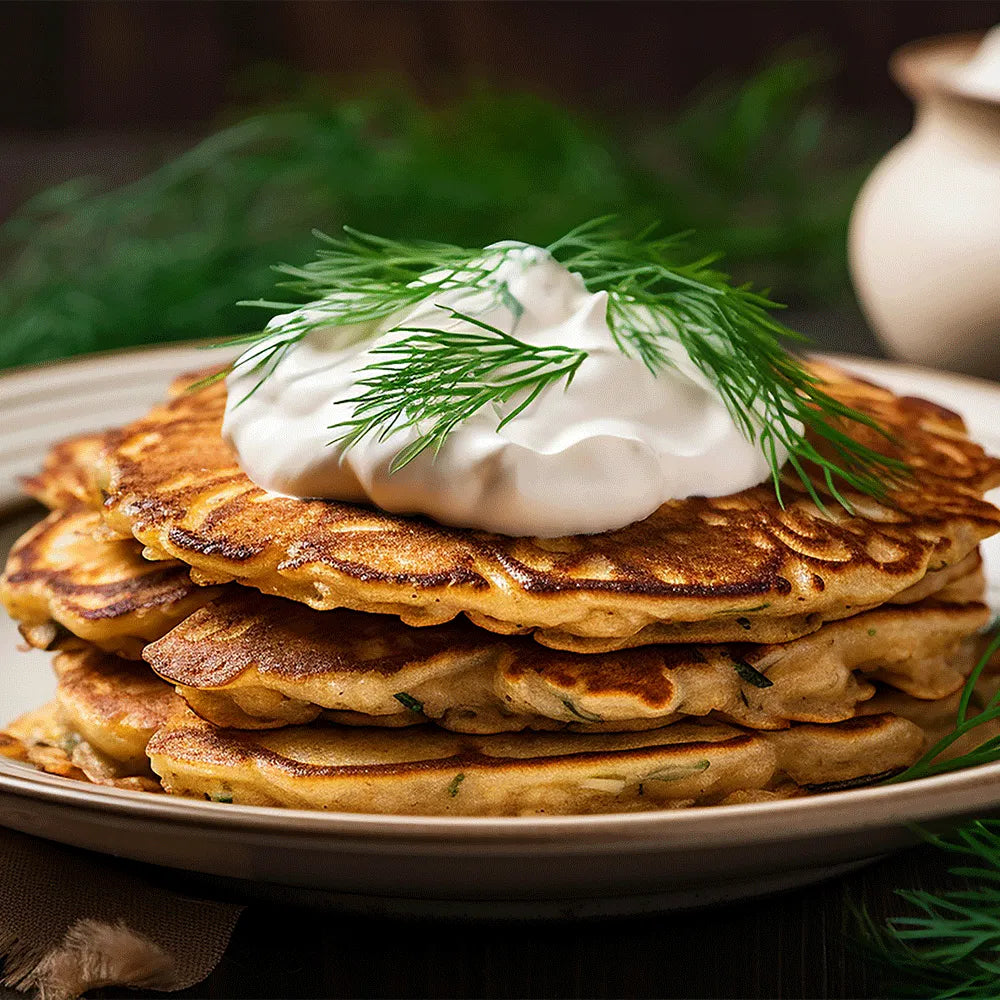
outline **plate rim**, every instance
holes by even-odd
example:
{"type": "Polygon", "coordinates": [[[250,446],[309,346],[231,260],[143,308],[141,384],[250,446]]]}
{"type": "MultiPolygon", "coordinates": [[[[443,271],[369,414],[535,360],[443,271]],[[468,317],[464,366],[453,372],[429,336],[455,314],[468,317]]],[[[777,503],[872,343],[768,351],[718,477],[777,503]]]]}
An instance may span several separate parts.
{"type": "Polygon", "coordinates": [[[159,343],[136,345],[132,347],[116,348],[88,352],[63,358],[50,359],[14,366],[0,370],[0,384],[9,379],[42,374],[54,368],[70,369],[74,367],[121,357],[131,357],[135,355],[148,355],[195,349],[200,351],[211,350],[216,347],[225,347],[225,343],[217,338],[199,338],[159,343]]]}
{"type": "Polygon", "coordinates": [[[559,816],[469,817],[354,813],[218,803],[138,791],[102,787],[30,770],[30,766],[0,760],[0,791],[26,798],[139,820],[184,821],[185,825],[215,830],[250,829],[257,833],[309,839],[318,836],[373,843],[373,850],[383,850],[386,841],[401,840],[413,845],[450,844],[454,838],[474,848],[487,843],[512,848],[552,845],[563,851],[571,841],[591,849],[603,843],[615,848],[659,850],[690,843],[693,835],[704,850],[744,843],[796,841],[813,832],[827,835],[938,820],[976,810],[994,810],[1000,807],[1000,762],[904,783],[824,793],[820,795],[761,803],[693,807],[633,813],[606,813],[559,816]],[[861,810],[874,802],[883,806],[878,810],[861,810]]]}
{"type": "MultiPolygon", "coordinates": [[[[973,810],[1000,808],[1000,762],[909,782],[824,793],[816,796],[761,803],[659,810],[637,813],[606,813],[563,816],[464,817],[332,812],[216,803],[178,797],[88,785],[33,770],[29,766],[0,758],[0,792],[19,798],[134,819],[170,822],[216,830],[244,830],[304,838],[321,837],[372,843],[381,851],[389,840],[405,841],[410,846],[454,845],[455,840],[477,850],[487,843],[508,849],[550,847],[564,851],[572,843],[591,849],[601,845],[622,849],[627,837],[629,850],[658,849],[690,842],[694,834],[705,848],[721,848],[742,843],[799,840],[813,830],[824,835],[947,818],[973,810]]],[[[210,339],[119,349],[23,366],[0,373],[0,400],[6,386],[30,383],[57,370],[70,376],[74,370],[140,357],[151,359],[176,354],[196,358],[217,342],[210,339]]],[[[886,372],[933,380],[1000,397],[1000,384],[973,376],[861,356],[823,352],[812,356],[860,372],[886,372]]]]}

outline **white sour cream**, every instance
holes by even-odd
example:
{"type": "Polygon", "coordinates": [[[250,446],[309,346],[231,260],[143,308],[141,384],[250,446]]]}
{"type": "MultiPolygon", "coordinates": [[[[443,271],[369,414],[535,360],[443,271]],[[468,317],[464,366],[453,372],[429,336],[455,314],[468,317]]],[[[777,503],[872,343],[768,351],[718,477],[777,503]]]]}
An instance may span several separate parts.
{"type": "MultiPolygon", "coordinates": [[[[250,365],[237,366],[227,379],[228,399],[223,431],[249,477],[266,490],[290,496],[371,503],[389,512],[426,515],[442,523],[521,536],[550,537],[615,529],[646,517],[667,500],[697,495],[727,495],[766,480],[771,468],[759,447],[742,436],[716,391],[678,343],[667,344],[674,365],[654,377],[641,361],[622,353],[608,328],[606,292],[588,293],[581,280],[538,247],[507,243],[495,245],[505,257],[496,274],[524,310],[518,317],[495,291],[455,284],[413,308],[364,327],[318,327],[285,353],[273,373],[245,400],[260,378],[250,365]],[[352,417],[356,373],[373,360],[369,350],[405,339],[398,325],[460,330],[466,325],[439,306],[452,306],[533,345],[559,345],[586,350],[587,355],[568,388],[563,381],[548,386],[525,411],[498,430],[498,419],[518,403],[516,398],[501,408],[486,407],[456,427],[436,456],[429,448],[400,470],[389,472],[394,455],[418,436],[412,428],[380,441],[372,434],[346,451],[329,441],[340,433],[329,428],[352,417]]],[[[276,341],[296,318],[338,308],[335,299],[271,321],[276,341]]]]}

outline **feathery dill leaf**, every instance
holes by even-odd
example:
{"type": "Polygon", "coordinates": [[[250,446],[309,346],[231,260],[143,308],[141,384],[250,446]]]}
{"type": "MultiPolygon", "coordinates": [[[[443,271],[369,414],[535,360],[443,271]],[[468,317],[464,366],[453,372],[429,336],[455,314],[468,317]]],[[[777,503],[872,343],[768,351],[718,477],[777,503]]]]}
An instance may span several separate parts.
{"type": "MultiPolygon", "coordinates": [[[[331,237],[314,229],[314,234],[324,245],[319,249],[315,260],[300,267],[279,264],[274,270],[290,279],[281,284],[313,303],[309,307],[326,313],[321,322],[337,325],[362,323],[380,319],[432,297],[435,293],[460,281],[465,287],[486,288],[492,284],[495,265],[475,262],[483,256],[483,249],[468,249],[448,244],[423,240],[402,240],[380,237],[344,226],[344,238],[331,237]]],[[[301,310],[301,300],[295,303],[258,300],[239,303],[273,309],[301,310]]],[[[317,326],[316,320],[297,318],[282,328],[293,335],[317,326]]]]}
{"type": "MultiPolygon", "coordinates": [[[[649,229],[629,236],[609,216],[579,226],[546,247],[555,259],[581,276],[589,292],[608,292],[607,321],[618,346],[658,374],[672,365],[670,346],[679,344],[717,390],[743,436],[759,445],[769,463],[777,496],[781,501],[782,449],[788,453],[788,464],[819,508],[825,508],[821,489],[850,511],[842,486],[878,497],[906,471],[904,464],[856,441],[847,431],[851,422],[882,430],[872,418],[841,403],[823,390],[821,381],[784,347],[783,341],[804,339],[770,316],[775,303],[746,286],[735,286],[711,265],[714,258],[688,259],[681,236],[658,237],[649,229]]],[[[568,347],[539,351],[469,316],[452,311],[465,329],[393,328],[413,335],[376,352],[386,357],[364,368],[354,418],[332,428],[344,431],[333,440],[346,449],[374,432],[382,438],[415,426],[421,434],[392,464],[397,470],[432,445],[437,450],[455,427],[488,403],[504,404],[523,391],[526,395],[499,426],[521,413],[549,384],[571,378],[586,356],[568,347]]],[[[348,229],[343,238],[322,237],[326,245],[310,265],[278,268],[298,293],[315,298],[257,335],[260,344],[236,362],[260,373],[259,386],[287,350],[313,328],[371,323],[424,301],[433,302],[435,292],[458,285],[491,290],[518,311],[497,272],[511,251],[503,246],[472,250],[448,244],[382,238],[348,229]]],[[[271,308],[289,308],[287,303],[260,303],[271,308]]]]}
{"type": "MultiPolygon", "coordinates": [[[[896,890],[896,895],[911,906],[913,913],[891,917],[880,926],[864,907],[852,907],[856,936],[869,957],[891,973],[898,995],[929,1000],[995,1000],[1000,979],[1000,819],[985,819],[969,822],[947,835],[936,835],[917,829],[925,840],[943,850],[961,857],[965,863],[949,868],[950,875],[973,881],[972,887],[935,892],[924,890],[896,890]]],[[[913,766],[885,783],[908,781],[1000,760],[1000,737],[989,737],[971,750],[944,760],[939,759],[957,740],[1000,719],[1000,686],[974,716],[969,713],[985,668],[1000,647],[1000,630],[994,621],[984,633],[992,636],[962,690],[954,729],[929,749],[913,766]]]]}
{"type": "Polygon", "coordinates": [[[965,862],[949,869],[951,875],[975,881],[974,887],[933,892],[926,890],[896,890],[896,895],[913,908],[912,914],[890,917],[880,926],[863,906],[853,908],[856,936],[867,955],[892,974],[894,985],[900,996],[930,1000],[995,1000],[1000,979],[1000,820],[990,819],[970,822],[948,836],[923,835],[930,843],[961,858],[965,862]]]}
{"type": "Polygon", "coordinates": [[[1000,648],[1000,630],[996,630],[966,682],[961,695],[954,729],[935,743],[912,765],[900,774],[888,779],[886,783],[896,783],[931,776],[981,764],[1000,761],[1000,735],[990,737],[970,750],[961,754],[942,759],[942,755],[960,739],[975,731],[1000,719],[1000,684],[985,702],[977,714],[970,715],[969,710],[973,703],[977,684],[990,661],[1000,648]]]}
{"type": "Polygon", "coordinates": [[[353,419],[331,427],[344,432],[334,440],[346,450],[373,433],[381,441],[409,427],[417,427],[420,435],[395,456],[389,471],[399,470],[427,448],[438,450],[455,427],[488,404],[504,404],[523,392],[524,396],[499,420],[498,429],[517,417],[547,386],[563,381],[568,386],[587,355],[585,351],[558,346],[540,347],[524,343],[498,328],[452,308],[446,307],[452,318],[474,329],[443,330],[431,327],[397,327],[397,331],[411,334],[406,339],[371,350],[373,355],[384,356],[362,368],[355,384],[364,391],[346,402],[355,404],[353,419]]]}

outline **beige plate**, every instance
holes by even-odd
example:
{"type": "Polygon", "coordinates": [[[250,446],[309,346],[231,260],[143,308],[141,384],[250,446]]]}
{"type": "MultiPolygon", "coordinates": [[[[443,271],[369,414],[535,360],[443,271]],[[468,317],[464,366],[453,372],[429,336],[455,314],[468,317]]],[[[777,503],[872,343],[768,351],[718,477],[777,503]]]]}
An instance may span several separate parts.
{"type": "MultiPolygon", "coordinates": [[[[23,765],[0,759],[0,825],[98,851],[189,871],[244,880],[243,891],[297,899],[309,894],[320,901],[367,912],[478,914],[493,916],[579,916],[660,910],[732,899],[799,885],[840,872],[908,842],[907,824],[978,814],[1000,808],[1000,764],[903,785],[826,794],[814,798],[765,804],[625,815],[495,819],[395,817],[321,813],[219,804],[92,787],[35,772],[23,765]]],[[[3,550],[39,512],[18,510],[16,475],[34,471],[47,444],[68,434],[120,423],[144,411],[176,372],[206,364],[207,352],[186,346],[101,356],[23,371],[0,378],[0,541],[3,550]]],[[[1000,386],[920,369],[842,358],[843,364],[900,392],[923,395],[963,413],[975,438],[1000,453],[1000,386]]],[[[16,652],[18,638],[11,622],[0,620],[0,723],[46,700],[52,687],[46,654],[16,652]]],[[[995,602],[1000,593],[1000,548],[987,544],[987,566],[995,602]]]]}

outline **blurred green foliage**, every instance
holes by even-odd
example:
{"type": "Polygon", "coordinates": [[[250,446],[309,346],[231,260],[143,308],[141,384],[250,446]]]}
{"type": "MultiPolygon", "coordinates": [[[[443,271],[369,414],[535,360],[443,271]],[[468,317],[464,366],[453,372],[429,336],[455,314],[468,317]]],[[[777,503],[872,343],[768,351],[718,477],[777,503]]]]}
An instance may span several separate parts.
{"type": "Polygon", "coordinates": [[[772,288],[778,297],[800,304],[825,304],[842,300],[849,292],[846,259],[846,235],[850,211],[862,183],[883,150],[884,138],[872,124],[835,110],[823,97],[825,85],[835,73],[833,63],[817,54],[777,60],[738,86],[723,82],[707,87],[674,119],[651,133],[646,143],[670,157],[659,169],[654,211],[673,230],[693,229],[697,247],[725,254],[727,268],[739,278],[772,288]]]}
{"type": "Polygon", "coordinates": [[[269,264],[309,260],[316,244],[311,229],[334,230],[344,222],[371,232],[480,245],[506,237],[544,244],[587,218],[613,211],[636,223],[659,219],[665,232],[691,229],[694,252],[723,252],[728,270],[798,302],[834,301],[846,293],[844,243],[849,209],[871,155],[849,120],[832,114],[821,97],[830,68],[817,56],[783,57],[741,83],[719,82],[702,91],[671,119],[627,127],[596,123],[535,97],[479,91],[444,107],[429,108],[397,91],[339,102],[314,84],[287,101],[223,128],[186,153],[135,183],[105,191],[97,180],[75,181],[37,195],[0,229],[0,251],[10,263],[0,283],[0,368],[134,344],[231,335],[259,325],[259,311],[235,307],[237,300],[268,294],[275,280],[269,264]]]}

